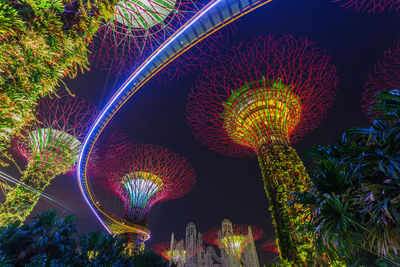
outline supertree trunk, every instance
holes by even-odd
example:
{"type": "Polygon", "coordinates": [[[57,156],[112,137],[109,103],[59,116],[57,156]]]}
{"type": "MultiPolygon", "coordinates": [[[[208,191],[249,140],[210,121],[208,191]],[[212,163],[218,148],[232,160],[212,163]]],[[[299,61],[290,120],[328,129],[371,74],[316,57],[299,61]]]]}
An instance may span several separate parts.
{"type": "Polygon", "coordinates": [[[312,244],[311,240],[300,228],[302,223],[306,220],[307,212],[297,205],[287,203],[294,198],[291,193],[296,192],[303,192],[307,189],[306,182],[307,174],[304,166],[297,154],[294,148],[284,145],[275,145],[267,147],[265,146],[260,149],[258,158],[264,182],[265,191],[269,200],[269,209],[272,216],[277,242],[282,259],[288,260],[292,262],[297,266],[308,266],[312,258],[312,244]]]}
{"type": "Polygon", "coordinates": [[[127,245],[125,250],[125,254],[131,256],[135,256],[140,254],[143,253],[145,247],[144,240],[144,236],[140,234],[136,233],[125,233],[120,235],[125,240],[127,245]]]}
{"type": "Polygon", "coordinates": [[[49,185],[51,181],[56,175],[42,170],[35,169],[35,166],[29,166],[23,173],[21,180],[24,185],[20,184],[13,188],[8,192],[6,196],[6,200],[0,208],[0,226],[6,226],[10,223],[20,220],[22,223],[31,212],[36,205],[39,200],[41,192],[49,185]]]}

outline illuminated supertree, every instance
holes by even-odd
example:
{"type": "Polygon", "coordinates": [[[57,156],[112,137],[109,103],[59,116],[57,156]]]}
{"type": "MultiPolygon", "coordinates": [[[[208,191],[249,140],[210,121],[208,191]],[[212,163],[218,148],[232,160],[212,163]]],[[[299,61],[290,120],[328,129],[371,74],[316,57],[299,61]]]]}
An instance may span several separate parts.
{"type": "Polygon", "coordinates": [[[227,43],[229,43],[230,36],[236,31],[236,27],[233,23],[228,25],[204,39],[186,52],[174,60],[159,72],[155,77],[156,81],[165,83],[174,79],[180,79],[185,76],[199,73],[203,68],[212,62],[214,57],[218,55],[222,51],[226,49],[227,43]]]}
{"type": "Polygon", "coordinates": [[[378,92],[383,91],[387,91],[395,89],[400,89],[400,39],[395,41],[394,46],[386,51],[385,52],[385,56],[376,63],[374,73],[370,74],[367,81],[365,85],[365,90],[362,97],[363,105],[363,111],[367,114],[372,118],[375,114],[369,110],[374,104],[376,99],[375,97],[378,92]]]}
{"type": "Polygon", "coordinates": [[[92,52],[91,61],[95,64],[119,73],[125,73],[132,70],[138,62],[142,60],[168,37],[180,26],[186,21],[184,20],[198,11],[198,4],[192,0],[167,0],[163,1],[155,0],[147,0],[143,1],[131,0],[122,0],[117,3],[114,19],[103,25],[97,33],[98,37],[92,45],[92,52]]]}
{"type": "Polygon", "coordinates": [[[225,56],[220,56],[198,79],[196,87],[189,96],[187,108],[189,123],[200,142],[214,150],[232,156],[258,156],[260,166],[278,243],[282,258],[302,264],[312,257],[312,247],[308,236],[298,229],[307,218],[307,213],[300,206],[287,204],[293,197],[291,193],[306,191],[308,178],[304,166],[291,144],[316,127],[325,116],[327,110],[332,104],[337,81],[335,68],[324,50],[311,46],[308,40],[302,38],[296,39],[291,36],[285,36],[277,40],[270,36],[265,38],[258,38],[247,45],[231,49],[225,56]]]}
{"type": "Polygon", "coordinates": [[[88,70],[88,46],[99,26],[102,21],[112,17],[115,0],[78,1],[74,0],[29,1],[25,0],[1,0],[0,5],[0,122],[0,155],[10,147],[12,138],[18,133],[30,122],[34,120],[38,100],[55,91],[60,84],[65,85],[61,80],[68,76],[73,79],[79,71],[88,70]]]}
{"type": "Polygon", "coordinates": [[[270,240],[265,242],[262,244],[262,248],[265,252],[266,251],[274,253],[279,254],[279,249],[277,245],[275,240],[270,240]]]}
{"type": "MultiPolygon", "coordinates": [[[[147,219],[150,212],[155,203],[178,198],[190,191],[195,182],[195,175],[194,171],[188,162],[183,158],[178,155],[158,146],[141,144],[134,145],[122,144],[111,146],[101,158],[99,167],[103,173],[100,182],[109,190],[117,194],[122,201],[124,206],[124,220],[130,223],[147,227],[147,219]]],[[[127,241],[129,245],[129,254],[136,254],[144,249],[144,235],[137,233],[124,233],[123,236],[127,241]]]]}
{"type": "Polygon", "coordinates": [[[36,120],[22,131],[13,141],[13,150],[23,157],[27,163],[25,169],[22,173],[21,181],[24,185],[18,185],[7,193],[6,200],[0,208],[0,225],[5,225],[16,220],[24,221],[39,200],[40,194],[50,183],[54,177],[72,170],[75,166],[81,149],[81,143],[88,127],[91,124],[95,117],[96,110],[94,106],[89,105],[83,100],[76,97],[64,96],[58,97],[48,97],[40,101],[37,109],[36,120]]]}
{"type": "Polygon", "coordinates": [[[332,1],[339,4],[343,7],[346,8],[350,8],[354,9],[359,12],[378,13],[386,11],[395,10],[399,10],[400,8],[400,0],[334,0],[332,1]]]}
{"type": "Polygon", "coordinates": [[[226,47],[228,31],[231,31],[232,27],[228,25],[224,29],[217,32],[203,40],[177,58],[160,71],[155,77],[156,81],[164,83],[176,79],[174,80],[182,79],[184,76],[196,74],[206,66],[212,62],[212,58],[222,51],[226,47]]]}
{"type": "Polygon", "coordinates": [[[171,247],[171,246],[170,242],[166,241],[168,242],[164,242],[153,245],[151,248],[154,252],[163,257],[167,260],[169,261],[171,257],[170,253],[171,247]]]}
{"type": "Polygon", "coordinates": [[[164,242],[154,245],[153,245],[151,249],[156,253],[160,255],[169,261],[176,262],[185,262],[185,250],[184,248],[180,249],[173,249],[172,254],[171,256],[171,243],[169,242],[164,242]]]}
{"type": "Polygon", "coordinates": [[[239,262],[241,258],[242,253],[245,247],[249,245],[249,228],[251,229],[254,242],[259,239],[260,239],[264,232],[262,229],[256,226],[246,225],[237,225],[233,224],[228,220],[224,220],[222,223],[222,227],[213,228],[203,233],[203,239],[206,243],[214,245],[224,249],[229,257],[233,257],[235,259],[239,262]]]}

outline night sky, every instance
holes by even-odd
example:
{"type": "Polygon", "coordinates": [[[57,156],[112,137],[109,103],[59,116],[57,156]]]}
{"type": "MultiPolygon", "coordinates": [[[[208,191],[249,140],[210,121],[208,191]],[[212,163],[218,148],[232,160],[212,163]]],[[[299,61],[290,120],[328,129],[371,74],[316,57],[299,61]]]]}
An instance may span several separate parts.
{"type": "MultiPolygon", "coordinates": [[[[186,224],[192,221],[200,232],[219,225],[223,219],[228,218],[234,223],[257,225],[265,230],[264,238],[255,244],[260,249],[263,242],[274,237],[273,228],[258,163],[256,158],[244,159],[230,158],[203,147],[194,137],[186,121],[186,99],[196,75],[191,75],[177,81],[163,82],[151,81],[143,87],[122,107],[113,120],[126,132],[132,142],[156,144],[172,150],[184,157],[191,163],[197,173],[197,181],[192,191],[182,198],[162,203],[154,208],[150,219],[151,239],[146,243],[147,247],[159,242],[168,241],[172,231],[177,239],[184,238],[186,224]]],[[[339,81],[336,100],[332,109],[328,111],[327,117],[318,128],[294,145],[303,161],[308,164],[306,153],[315,144],[326,144],[339,138],[344,130],[353,126],[368,126],[368,121],[361,111],[361,96],[364,84],[375,63],[400,35],[400,10],[378,14],[363,14],[341,8],[329,0],[275,0],[244,16],[236,24],[236,30],[230,37],[229,46],[261,36],[291,34],[297,37],[305,37],[327,50],[337,68],[337,74],[339,81]]],[[[64,209],[41,199],[33,214],[51,208],[56,209],[63,214],[75,213],[81,233],[93,230],[105,231],[91,212],[80,194],[76,178],[72,176],[60,176],[55,179],[45,192],[63,201],[64,209]]],[[[73,92],[102,107],[116,89],[112,84],[113,76],[106,83],[107,71],[97,70],[94,66],[91,71],[78,76],[75,80],[67,80],[67,85],[73,92]]],[[[268,263],[275,255],[258,249],[260,263],[268,263]]]]}

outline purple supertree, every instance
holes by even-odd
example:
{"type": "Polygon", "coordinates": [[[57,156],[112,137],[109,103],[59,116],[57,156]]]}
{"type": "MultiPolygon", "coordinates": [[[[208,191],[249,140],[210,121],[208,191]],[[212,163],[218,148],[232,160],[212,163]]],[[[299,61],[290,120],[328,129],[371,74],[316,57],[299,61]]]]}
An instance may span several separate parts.
{"type": "Polygon", "coordinates": [[[126,73],[133,70],[137,65],[137,63],[145,59],[148,55],[185,22],[187,18],[195,14],[199,8],[199,4],[193,0],[147,0],[143,1],[133,0],[122,0],[117,3],[115,16],[113,20],[103,25],[98,32],[98,37],[91,45],[92,54],[89,59],[94,64],[117,73],[126,73]]]}
{"type": "Polygon", "coordinates": [[[399,10],[400,8],[400,0],[333,0],[333,2],[340,4],[342,7],[347,8],[351,8],[359,12],[378,13],[386,11],[395,10],[399,10]]]}
{"type": "MultiPolygon", "coordinates": [[[[158,202],[179,198],[189,192],[195,183],[195,173],[191,166],[187,160],[172,152],[159,146],[142,144],[129,144],[123,142],[116,145],[107,146],[99,161],[99,168],[102,172],[99,182],[107,189],[119,196],[123,203],[124,212],[123,216],[125,221],[138,225],[147,227],[147,221],[151,208],[158,202]]],[[[144,236],[136,233],[123,234],[130,246],[130,254],[134,254],[138,253],[144,249],[144,236]]]]}
{"type": "Polygon", "coordinates": [[[24,221],[38,202],[41,193],[50,183],[53,178],[59,175],[72,171],[76,165],[81,148],[81,144],[89,127],[95,118],[96,110],[94,106],[87,104],[84,100],[77,97],[63,96],[51,96],[41,100],[37,108],[36,120],[28,126],[23,129],[21,133],[17,135],[13,141],[13,150],[25,159],[27,163],[25,170],[22,172],[21,183],[8,192],[5,203],[0,207],[0,224],[4,225],[16,220],[24,221]]]}
{"type": "Polygon", "coordinates": [[[230,37],[236,30],[235,24],[230,24],[209,36],[175,59],[159,72],[154,78],[159,82],[168,82],[175,79],[181,79],[185,76],[196,74],[213,61],[214,57],[221,53],[229,42],[230,37]]]}
{"type": "Polygon", "coordinates": [[[312,253],[310,237],[297,230],[306,218],[307,211],[297,205],[288,206],[286,202],[294,197],[292,193],[308,190],[306,181],[308,177],[303,164],[291,145],[319,125],[326,115],[326,110],[332,106],[337,82],[336,71],[325,51],[310,44],[305,38],[296,39],[290,35],[277,39],[269,36],[265,38],[259,38],[244,45],[228,50],[226,54],[219,57],[210,65],[198,79],[195,87],[189,96],[187,108],[189,124],[200,142],[214,150],[230,156],[257,156],[259,161],[280,251],[282,259],[294,261],[298,264],[305,264],[312,259],[312,253]]]}
{"type": "Polygon", "coordinates": [[[398,39],[391,48],[386,51],[384,57],[378,61],[375,67],[375,71],[369,75],[368,79],[365,85],[365,90],[362,97],[362,104],[363,110],[371,119],[376,114],[370,111],[370,109],[376,101],[376,94],[381,91],[389,91],[395,89],[400,89],[400,39],[398,39]]]}

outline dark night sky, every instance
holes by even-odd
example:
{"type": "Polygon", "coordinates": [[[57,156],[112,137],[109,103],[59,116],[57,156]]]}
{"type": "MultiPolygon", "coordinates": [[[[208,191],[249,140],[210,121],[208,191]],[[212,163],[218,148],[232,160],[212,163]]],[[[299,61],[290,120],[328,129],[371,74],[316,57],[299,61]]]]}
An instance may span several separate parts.
{"type": "MultiPolygon", "coordinates": [[[[156,243],[169,240],[171,232],[175,232],[176,238],[184,238],[185,226],[192,220],[197,226],[197,230],[203,232],[211,227],[218,226],[225,217],[234,223],[255,224],[265,229],[264,239],[255,243],[260,247],[262,242],[274,237],[271,219],[267,207],[267,199],[265,194],[257,160],[253,158],[249,159],[235,159],[218,154],[201,145],[193,136],[185,120],[185,110],[186,98],[193,83],[194,75],[181,80],[162,83],[150,82],[136,93],[117,114],[114,120],[127,134],[132,142],[140,142],[160,145],[176,152],[189,160],[197,174],[197,183],[191,192],[182,198],[162,203],[154,208],[150,221],[152,237],[147,243],[148,247],[156,243]]],[[[245,16],[235,24],[237,29],[230,39],[231,45],[263,35],[272,34],[278,36],[285,34],[292,34],[297,37],[303,36],[315,42],[332,56],[332,61],[337,67],[337,74],[339,81],[336,102],[321,125],[310,134],[294,145],[302,159],[306,162],[305,152],[310,150],[314,144],[326,144],[334,141],[342,134],[344,130],[353,126],[367,126],[368,122],[361,111],[360,104],[363,87],[369,72],[373,71],[376,60],[382,57],[384,52],[400,34],[400,12],[389,12],[377,15],[356,13],[339,7],[330,0],[276,0],[245,16]]],[[[77,215],[77,220],[80,231],[103,230],[91,212],[80,194],[75,176],[60,176],[55,179],[45,192],[62,200],[68,208],[77,215]]],[[[95,69],[67,82],[70,89],[101,107],[109,99],[103,95],[108,95],[115,90],[111,85],[105,85],[106,72],[95,69]]],[[[33,213],[53,208],[63,212],[60,208],[41,200],[33,213]]],[[[259,249],[260,263],[267,263],[275,256],[271,253],[265,252],[259,249]]]]}

